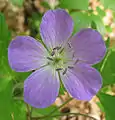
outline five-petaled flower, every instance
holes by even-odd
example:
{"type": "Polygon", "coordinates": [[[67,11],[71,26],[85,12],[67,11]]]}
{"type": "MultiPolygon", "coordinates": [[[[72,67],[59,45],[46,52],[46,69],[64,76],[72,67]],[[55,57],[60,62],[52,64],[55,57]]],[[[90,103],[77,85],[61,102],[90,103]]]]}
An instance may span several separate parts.
{"type": "Polygon", "coordinates": [[[95,30],[88,28],[82,30],[73,36],[72,35],[73,27],[73,23],[72,19],[65,10],[61,9],[55,10],[50,10],[46,12],[42,19],[40,27],[40,33],[44,43],[47,47],[47,49],[39,42],[33,38],[29,36],[19,36],[14,39],[10,44],[8,49],[8,53],[9,63],[12,69],[18,72],[25,72],[35,70],[24,82],[24,101],[36,108],[44,108],[52,104],[55,100],[58,95],[59,90],[60,86],[60,78],[66,89],[70,94],[73,97],[80,100],[90,100],[98,91],[102,85],[102,79],[99,72],[95,69],[90,66],[95,64],[102,60],[106,52],[106,48],[104,42],[100,33],[95,30]]]}

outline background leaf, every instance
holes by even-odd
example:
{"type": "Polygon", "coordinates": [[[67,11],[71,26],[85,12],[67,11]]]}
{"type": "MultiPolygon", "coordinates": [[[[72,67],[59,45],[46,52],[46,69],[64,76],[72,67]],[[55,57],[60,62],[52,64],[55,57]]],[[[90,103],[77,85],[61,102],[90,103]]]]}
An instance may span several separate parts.
{"type": "Polygon", "coordinates": [[[14,119],[15,120],[26,120],[26,108],[24,104],[24,102],[20,101],[13,101],[14,105],[13,103],[13,108],[12,112],[14,119]]]}
{"type": "Polygon", "coordinates": [[[87,10],[88,8],[89,0],[60,0],[60,6],[61,8],[72,9],[78,9],[87,10]]]}
{"type": "Polygon", "coordinates": [[[10,67],[9,66],[8,62],[7,51],[8,45],[11,39],[11,35],[8,29],[8,27],[5,21],[4,15],[1,13],[0,14],[0,69],[1,67],[0,74],[0,82],[1,88],[0,86],[0,91],[5,88],[11,79],[12,77],[11,75],[12,71],[10,67]]]}
{"type": "Polygon", "coordinates": [[[115,104],[115,96],[108,95],[103,93],[99,93],[99,95],[98,95],[101,102],[104,108],[104,110],[106,114],[106,120],[113,120],[115,117],[115,106],[114,108],[115,104]]]}
{"type": "Polygon", "coordinates": [[[104,62],[102,66],[101,67],[101,72],[103,79],[103,85],[107,85],[114,84],[115,82],[115,66],[114,68],[115,60],[115,51],[112,49],[111,49],[106,56],[104,60],[104,62]]]}
{"type": "Polygon", "coordinates": [[[6,89],[1,91],[0,94],[0,119],[3,120],[26,120],[26,112],[24,104],[22,101],[18,101],[17,103],[17,101],[13,99],[12,92],[13,84],[11,80],[7,85],[6,89]]]}
{"type": "MultiPolygon", "coordinates": [[[[58,108],[54,105],[52,105],[46,108],[40,109],[33,108],[32,115],[34,117],[41,116],[41,117],[46,115],[47,116],[49,114],[55,109],[58,108]]],[[[60,113],[58,110],[56,111],[51,115],[54,115],[60,113]]],[[[45,117],[48,119],[46,120],[54,120],[56,118],[52,118],[48,117],[50,118],[45,117]]]]}
{"type": "Polygon", "coordinates": [[[12,100],[11,102],[12,92],[12,82],[9,82],[9,85],[8,83],[6,89],[0,92],[0,119],[3,120],[12,120],[12,116],[11,118],[12,112],[12,105],[11,104],[12,100]]]}
{"type": "Polygon", "coordinates": [[[106,30],[104,24],[102,20],[102,18],[99,14],[97,15],[91,14],[91,19],[94,23],[95,21],[96,27],[96,29],[103,35],[104,35],[106,30]]]}
{"type": "Polygon", "coordinates": [[[14,83],[13,83],[14,78],[19,79],[18,75],[19,77],[20,75],[22,79],[24,79],[26,74],[28,73],[26,73],[22,74],[22,75],[18,73],[13,72],[10,67],[8,63],[8,59],[7,55],[8,53],[7,49],[10,41],[11,39],[11,35],[8,29],[7,25],[5,21],[4,15],[1,12],[0,14],[0,69],[1,67],[0,74],[0,87],[1,85],[0,90],[0,120],[25,120],[26,118],[26,113],[22,106],[23,106],[23,103],[21,103],[19,104],[18,102],[14,101],[13,96],[13,89],[14,83]]]}
{"type": "Polygon", "coordinates": [[[0,14],[0,69],[2,66],[2,71],[9,71],[7,70],[9,67],[8,63],[7,50],[8,46],[11,39],[11,35],[8,29],[8,27],[5,21],[4,15],[1,13],[0,14]]]}
{"type": "Polygon", "coordinates": [[[102,16],[101,18],[100,14],[96,15],[93,14],[92,11],[87,11],[89,12],[72,12],[71,15],[73,19],[74,23],[74,33],[79,31],[84,28],[88,28],[89,27],[95,29],[103,35],[105,34],[106,30],[104,24],[102,20],[102,16]],[[94,26],[95,24],[95,28],[94,26]]]}
{"type": "Polygon", "coordinates": [[[91,26],[91,18],[88,14],[88,13],[77,12],[73,12],[72,14],[71,12],[71,15],[73,19],[74,23],[74,33],[77,32],[83,28],[86,28],[91,26]]]}
{"type": "Polygon", "coordinates": [[[16,5],[20,7],[23,5],[24,1],[25,0],[9,0],[13,3],[12,4],[16,5]]]}
{"type": "Polygon", "coordinates": [[[102,3],[106,9],[109,8],[113,10],[115,10],[115,0],[101,0],[102,3]]]}

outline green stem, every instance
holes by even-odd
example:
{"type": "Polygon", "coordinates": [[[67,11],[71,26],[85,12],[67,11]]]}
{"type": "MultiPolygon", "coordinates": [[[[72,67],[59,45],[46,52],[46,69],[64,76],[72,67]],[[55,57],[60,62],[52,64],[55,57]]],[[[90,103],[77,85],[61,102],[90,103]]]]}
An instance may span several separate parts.
{"type": "Polygon", "coordinates": [[[72,100],[74,99],[72,98],[69,99],[61,105],[53,110],[47,115],[40,117],[32,117],[32,120],[36,120],[39,119],[37,120],[45,118],[52,116],[53,112],[54,113],[61,108],[72,100]]]}
{"type": "Polygon", "coordinates": [[[14,100],[18,100],[23,101],[23,97],[13,97],[14,100]]]}
{"type": "Polygon", "coordinates": [[[69,12],[71,13],[76,12],[85,12],[89,13],[89,10],[85,10],[77,9],[73,9],[69,12]]]}
{"type": "Polygon", "coordinates": [[[61,88],[64,92],[64,86],[61,79],[60,72],[59,70],[58,73],[58,74],[60,82],[60,90],[61,88]]]}
{"type": "Polygon", "coordinates": [[[30,107],[29,106],[27,103],[26,105],[28,116],[27,115],[28,119],[28,120],[32,120],[30,107]]]}
{"type": "Polygon", "coordinates": [[[106,52],[108,53],[107,54],[104,60],[100,69],[100,73],[102,73],[103,70],[108,58],[111,52],[111,50],[110,50],[106,52]]]}
{"type": "Polygon", "coordinates": [[[52,112],[51,110],[51,114],[50,112],[48,116],[51,115],[61,108],[72,100],[74,99],[72,98],[69,99],[61,105],[53,110],[52,112]]]}
{"type": "Polygon", "coordinates": [[[49,117],[49,118],[52,117],[56,117],[69,115],[73,115],[74,117],[77,116],[82,116],[90,118],[94,120],[98,120],[97,119],[93,117],[88,115],[89,114],[76,113],[62,113],[64,114],[60,114],[49,116],[45,117],[47,116],[39,117],[33,117],[32,120],[35,120],[40,119],[38,120],[43,119],[45,119],[49,117]]]}

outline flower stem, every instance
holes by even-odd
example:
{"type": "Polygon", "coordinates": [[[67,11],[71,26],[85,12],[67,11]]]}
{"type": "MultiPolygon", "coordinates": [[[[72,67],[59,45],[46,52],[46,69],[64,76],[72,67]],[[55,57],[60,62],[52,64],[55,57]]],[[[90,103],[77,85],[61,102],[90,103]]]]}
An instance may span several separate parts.
{"type": "Polygon", "coordinates": [[[32,120],[30,107],[28,106],[30,105],[26,104],[27,112],[27,120],[32,120]]]}
{"type": "Polygon", "coordinates": [[[61,108],[72,100],[74,99],[72,98],[69,99],[61,105],[60,106],[56,108],[52,111],[51,112],[49,115],[51,115],[61,108]]]}
{"type": "Polygon", "coordinates": [[[68,103],[72,100],[74,99],[72,98],[69,99],[61,105],[53,110],[47,115],[39,117],[32,117],[32,120],[35,120],[44,119],[48,117],[52,117],[53,115],[51,114],[53,114],[58,110],[68,103]]]}
{"type": "Polygon", "coordinates": [[[103,70],[108,58],[111,53],[111,50],[110,50],[106,52],[108,53],[107,54],[102,64],[100,69],[100,73],[102,73],[103,70]]]}

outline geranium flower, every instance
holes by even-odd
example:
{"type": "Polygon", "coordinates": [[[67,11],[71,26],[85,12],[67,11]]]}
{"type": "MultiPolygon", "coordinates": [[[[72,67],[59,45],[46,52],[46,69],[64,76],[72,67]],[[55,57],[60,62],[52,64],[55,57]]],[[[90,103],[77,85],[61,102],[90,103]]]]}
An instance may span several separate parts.
{"type": "Polygon", "coordinates": [[[44,108],[51,105],[55,100],[58,95],[59,90],[60,86],[60,77],[66,89],[71,96],[79,100],[90,100],[98,91],[102,85],[102,78],[99,72],[95,69],[90,66],[97,63],[101,61],[105,55],[106,49],[104,42],[100,33],[95,30],[88,28],[84,29],[72,36],[73,26],[73,21],[66,11],[62,9],[58,9],[56,10],[50,10],[46,12],[42,19],[40,27],[40,33],[44,44],[48,47],[44,47],[41,43],[37,41],[33,38],[29,36],[19,36],[14,39],[10,44],[8,49],[8,53],[9,63],[12,69],[18,72],[25,72],[35,70],[24,82],[24,101],[36,108],[44,108]]]}

